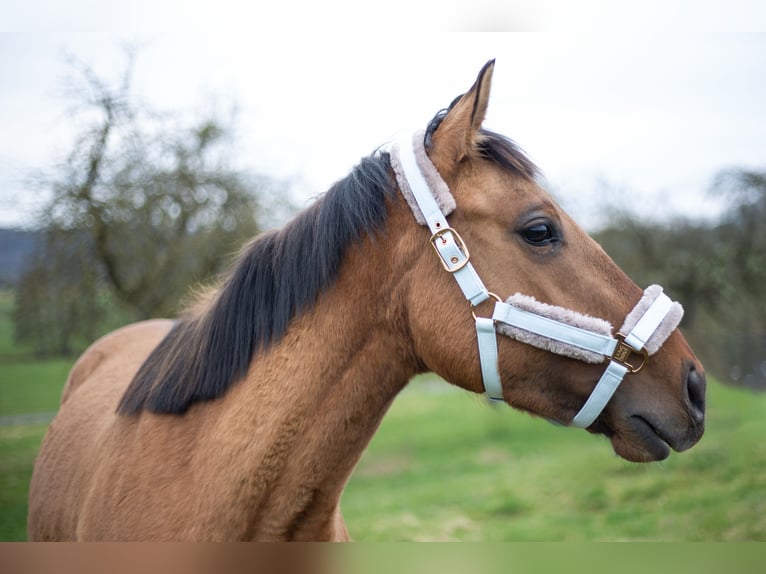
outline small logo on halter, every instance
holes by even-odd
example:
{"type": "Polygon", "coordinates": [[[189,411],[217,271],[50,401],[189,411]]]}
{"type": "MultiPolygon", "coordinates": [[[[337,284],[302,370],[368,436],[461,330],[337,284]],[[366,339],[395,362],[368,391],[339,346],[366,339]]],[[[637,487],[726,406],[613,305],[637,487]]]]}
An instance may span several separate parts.
{"type": "Polygon", "coordinates": [[[627,368],[630,373],[636,373],[640,371],[647,362],[648,356],[646,349],[642,349],[638,351],[634,349],[624,341],[624,335],[618,334],[618,340],[617,345],[612,355],[611,360],[618,362],[627,368]],[[629,362],[632,354],[640,355],[640,363],[636,364],[629,362]]]}

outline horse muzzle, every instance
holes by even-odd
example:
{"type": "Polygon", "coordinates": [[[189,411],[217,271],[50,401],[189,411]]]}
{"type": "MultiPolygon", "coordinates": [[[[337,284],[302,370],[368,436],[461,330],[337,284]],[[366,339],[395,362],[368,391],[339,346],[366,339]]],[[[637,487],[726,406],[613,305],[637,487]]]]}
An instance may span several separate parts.
{"type": "Polygon", "coordinates": [[[671,449],[677,452],[688,450],[700,440],[704,432],[706,379],[704,373],[691,361],[685,361],[682,370],[682,393],[679,401],[658,400],[637,408],[642,402],[630,393],[625,397],[616,396],[613,407],[597,420],[589,429],[593,433],[602,434],[609,438],[616,453],[624,459],[634,462],[649,462],[663,460],[669,456],[671,449]]]}

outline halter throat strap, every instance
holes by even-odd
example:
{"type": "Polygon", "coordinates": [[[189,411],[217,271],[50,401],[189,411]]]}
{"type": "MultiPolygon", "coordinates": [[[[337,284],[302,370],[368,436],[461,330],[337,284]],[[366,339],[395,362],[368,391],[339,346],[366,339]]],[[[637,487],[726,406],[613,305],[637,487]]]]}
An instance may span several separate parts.
{"type": "Polygon", "coordinates": [[[454,210],[454,199],[425,152],[422,132],[416,132],[410,141],[390,148],[391,164],[400,187],[418,222],[427,226],[431,232],[430,244],[436,252],[445,270],[452,274],[470,305],[475,307],[491,297],[496,299],[492,318],[474,316],[482,375],[486,394],[491,400],[505,401],[498,366],[497,332],[549,351],[589,362],[608,362],[607,367],[583,406],[569,424],[584,428],[590,426],[604,409],[627,373],[639,372],[650,354],[644,346],[652,339],[652,353],[657,350],[677,326],[683,313],[682,308],[662,293],[662,288],[655,285],[649,287],[626,320],[622,330],[629,332],[612,337],[608,323],[563,308],[537,303],[532,298],[529,310],[510,303],[515,296],[505,302],[488,290],[471,264],[469,251],[458,232],[449,226],[443,207],[454,210]],[[573,324],[572,317],[590,319],[580,322],[588,325],[600,321],[607,326],[606,332],[573,324]],[[555,311],[567,319],[557,319],[550,316],[555,311]]]}

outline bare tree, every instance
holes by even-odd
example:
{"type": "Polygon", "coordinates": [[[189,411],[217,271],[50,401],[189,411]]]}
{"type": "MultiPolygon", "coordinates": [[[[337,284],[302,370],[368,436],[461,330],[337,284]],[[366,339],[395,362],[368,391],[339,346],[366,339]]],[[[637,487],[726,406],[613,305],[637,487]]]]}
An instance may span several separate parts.
{"type": "MultiPolygon", "coordinates": [[[[121,80],[111,85],[95,74],[91,68],[75,60],[70,63],[75,72],[68,91],[75,101],[74,119],[84,121],[69,156],[42,182],[52,195],[41,219],[47,237],[19,286],[16,325],[20,339],[45,338],[39,326],[54,321],[69,323],[59,331],[84,339],[93,335],[105,312],[96,312],[100,300],[105,307],[120,305],[124,315],[135,319],[174,314],[188,287],[221,271],[237,247],[259,230],[258,219],[266,192],[284,192],[286,186],[232,167],[232,126],[216,117],[205,117],[189,126],[170,114],[158,114],[141,105],[130,91],[134,57],[130,56],[121,80]],[[93,305],[91,314],[73,311],[84,305],[93,305]],[[80,297],[62,297],[63,287],[80,297]],[[41,312],[49,305],[55,312],[41,312]],[[72,321],[73,312],[82,320],[72,321]]],[[[72,342],[52,344],[59,351],[69,350],[72,342]]]]}

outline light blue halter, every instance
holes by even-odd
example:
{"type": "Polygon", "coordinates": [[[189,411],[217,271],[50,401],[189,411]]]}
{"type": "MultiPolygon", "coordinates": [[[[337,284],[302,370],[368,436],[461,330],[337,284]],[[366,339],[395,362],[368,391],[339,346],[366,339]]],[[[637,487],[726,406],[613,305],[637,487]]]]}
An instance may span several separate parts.
{"type": "Polygon", "coordinates": [[[469,250],[458,232],[450,227],[427,179],[438,180],[438,186],[447,189],[424,150],[422,132],[418,132],[412,139],[390,149],[391,162],[400,187],[419,221],[424,221],[432,233],[430,241],[446,271],[452,274],[470,305],[475,322],[483,382],[486,394],[491,400],[504,401],[498,365],[497,332],[556,353],[591,362],[609,362],[605,370],[588,399],[569,424],[584,428],[590,426],[604,409],[627,373],[637,373],[645,364],[649,354],[655,353],[679,323],[683,312],[679,304],[670,300],[659,286],[651,286],[627,318],[623,329],[629,332],[614,337],[547,316],[552,313],[538,312],[538,307],[561,312],[560,315],[585,317],[573,311],[548,305],[531,305],[531,310],[504,301],[488,290],[471,264],[469,250]],[[491,298],[495,299],[494,312],[489,318],[476,316],[474,307],[491,298]],[[651,349],[647,350],[647,342],[651,340],[651,349]]]}

